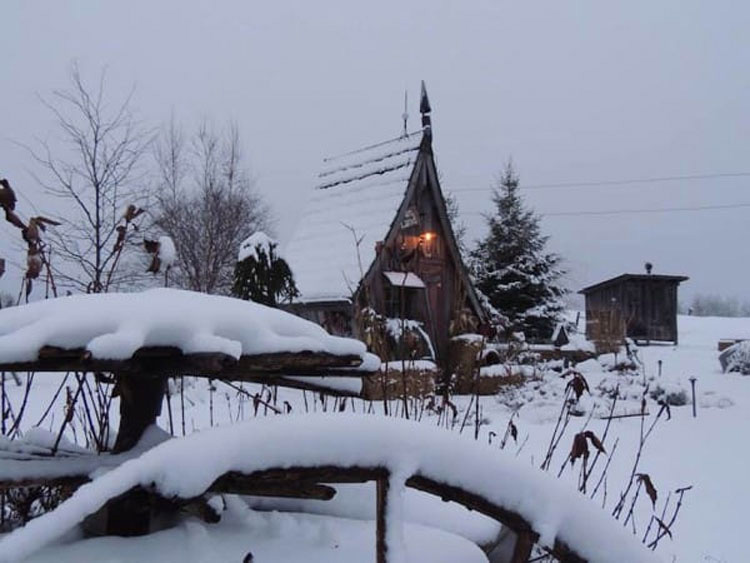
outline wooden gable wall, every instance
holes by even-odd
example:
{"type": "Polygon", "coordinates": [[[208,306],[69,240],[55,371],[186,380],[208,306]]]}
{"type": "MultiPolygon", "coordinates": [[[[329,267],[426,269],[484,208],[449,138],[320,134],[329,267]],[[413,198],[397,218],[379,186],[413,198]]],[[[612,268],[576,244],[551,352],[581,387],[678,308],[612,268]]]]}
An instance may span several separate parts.
{"type": "Polygon", "coordinates": [[[424,153],[415,166],[406,196],[385,241],[379,245],[376,259],[363,282],[371,303],[379,313],[395,318],[406,318],[422,322],[436,347],[439,356],[444,356],[447,350],[452,318],[457,311],[467,307],[481,321],[482,313],[469,298],[470,288],[462,265],[440,193],[430,153],[424,153]],[[426,284],[424,289],[394,287],[383,273],[392,271],[414,273],[426,284]]]}

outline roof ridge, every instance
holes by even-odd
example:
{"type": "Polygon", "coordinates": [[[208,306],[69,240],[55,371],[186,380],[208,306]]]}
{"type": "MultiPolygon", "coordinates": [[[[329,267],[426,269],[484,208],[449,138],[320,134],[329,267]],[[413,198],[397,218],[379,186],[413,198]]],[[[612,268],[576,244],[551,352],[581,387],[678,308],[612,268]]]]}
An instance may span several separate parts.
{"type": "Polygon", "coordinates": [[[416,151],[420,148],[417,146],[410,146],[393,152],[383,153],[371,159],[355,162],[341,167],[328,169],[318,174],[318,178],[323,178],[341,172],[357,168],[361,168],[369,164],[383,161],[410,152],[416,151]]]}
{"type": "Polygon", "coordinates": [[[423,128],[404,135],[403,135],[373,144],[362,147],[351,151],[328,157],[322,159],[324,163],[330,162],[376,148],[415,136],[424,132],[423,128]]]}
{"type": "Polygon", "coordinates": [[[353,176],[346,177],[332,182],[319,184],[316,189],[321,190],[326,189],[340,185],[349,183],[367,178],[376,175],[380,175],[411,166],[416,160],[408,159],[393,165],[380,168],[368,171],[368,172],[353,176]]]}

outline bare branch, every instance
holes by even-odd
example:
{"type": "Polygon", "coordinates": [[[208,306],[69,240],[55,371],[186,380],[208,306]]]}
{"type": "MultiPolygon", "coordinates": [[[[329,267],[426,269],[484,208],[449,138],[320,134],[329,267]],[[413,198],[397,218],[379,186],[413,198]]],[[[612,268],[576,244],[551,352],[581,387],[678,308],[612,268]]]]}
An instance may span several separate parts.
{"type": "Polygon", "coordinates": [[[252,181],[243,167],[240,139],[236,126],[231,126],[226,133],[216,133],[206,122],[201,125],[195,135],[187,141],[180,128],[172,121],[163,132],[154,150],[159,176],[154,195],[158,206],[155,221],[158,228],[172,238],[177,249],[178,263],[174,275],[178,286],[211,293],[228,293],[232,285],[237,253],[241,241],[255,231],[269,229],[268,208],[254,189],[252,181]]]}
{"type": "Polygon", "coordinates": [[[128,268],[132,261],[120,260],[121,247],[117,253],[113,251],[117,228],[127,205],[143,197],[141,162],[153,136],[138,124],[130,110],[133,90],[111,111],[106,104],[106,71],[102,71],[97,85],[92,88],[84,82],[77,64],[73,65],[69,74],[70,84],[68,89],[54,91],[49,99],[41,101],[55,118],[62,136],[62,144],[51,146],[47,141],[40,141],[37,149],[28,149],[45,173],[38,181],[51,194],[70,201],[72,205],[69,213],[64,213],[67,225],[58,231],[51,241],[61,260],[54,268],[58,276],[66,285],[95,292],[105,291],[119,276],[107,271],[111,267],[128,268]]]}

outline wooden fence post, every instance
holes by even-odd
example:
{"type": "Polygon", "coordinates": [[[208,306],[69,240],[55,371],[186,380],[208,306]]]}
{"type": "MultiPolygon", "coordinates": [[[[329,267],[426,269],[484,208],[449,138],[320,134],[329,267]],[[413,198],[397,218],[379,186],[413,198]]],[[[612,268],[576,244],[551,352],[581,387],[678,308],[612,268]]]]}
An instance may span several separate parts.
{"type": "Polygon", "coordinates": [[[387,512],[388,506],[389,477],[387,473],[385,476],[378,477],[376,481],[376,563],[387,563],[387,545],[386,541],[388,525],[387,512]]]}
{"type": "Polygon", "coordinates": [[[119,453],[129,450],[137,444],[146,428],[155,423],[161,412],[162,403],[167,387],[167,378],[162,376],[138,373],[119,375],[117,384],[120,400],[120,423],[113,453],[119,453]]]}
{"type": "MultiPolygon", "coordinates": [[[[140,439],[145,429],[155,423],[161,411],[161,407],[166,388],[166,378],[161,376],[152,376],[141,374],[120,375],[118,381],[120,401],[120,423],[113,453],[124,452],[134,447],[140,439]]],[[[106,509],[106,533],[110,535],[127,536],[143,535],[149,533],[151,524],[151,508],[148,494],[141,490],[128,492],[109,503],[106,509]]]]}
{"type": "Polygon", "coordinates": [[[534,543],[534,539],[530,533],[526,531],[516,531],[517,539],[515,545],[511,563],[526,563],[529,559],[534,543]]]}

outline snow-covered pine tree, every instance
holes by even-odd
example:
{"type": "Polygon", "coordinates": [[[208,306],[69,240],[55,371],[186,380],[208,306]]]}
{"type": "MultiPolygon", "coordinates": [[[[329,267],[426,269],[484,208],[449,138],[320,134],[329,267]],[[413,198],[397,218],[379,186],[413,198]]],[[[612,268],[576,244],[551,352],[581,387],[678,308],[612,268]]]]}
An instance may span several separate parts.
{"type": "Polygon", "coordinates": [[[257,232],[244,241],[241,245],[234,275],[233,295],[245,300],[249,300],[269,306],[276,307],[279,301],[290,300],[299,294],[290,269],[286,261],[277,254],[276,250],[278,243],[262,232],[257,232]]]}
{"type": "Polygon", "coordinates": [[[523,332],[530,340],[545,340],[550,338],[556,324],[559,320],[564,306],[561,298],[567,291],[558,283],[563,272],[559,269],[560,257],[556,254],[544,252],[548,237],[541,234],[538,215],[526,208],[519,192],[519,178],[510,161],[503,172],[493,196],[495,208],[494,214],[486,216],[489,232],[470,254],[470,268],[477,289],[486,296],[490,304],[507,318],[506,333],[523,332]]]}

